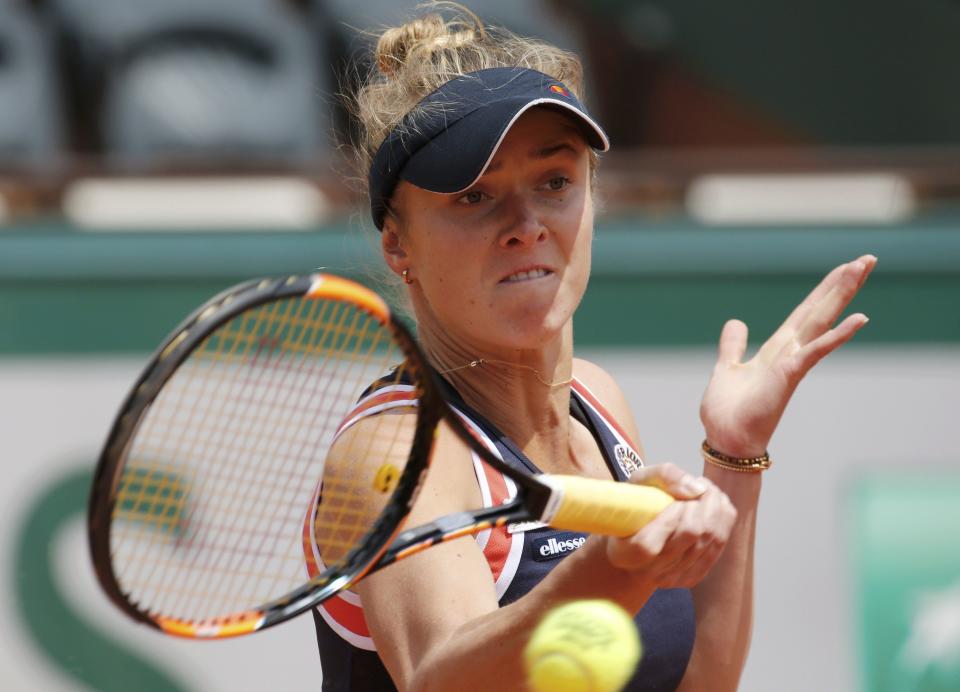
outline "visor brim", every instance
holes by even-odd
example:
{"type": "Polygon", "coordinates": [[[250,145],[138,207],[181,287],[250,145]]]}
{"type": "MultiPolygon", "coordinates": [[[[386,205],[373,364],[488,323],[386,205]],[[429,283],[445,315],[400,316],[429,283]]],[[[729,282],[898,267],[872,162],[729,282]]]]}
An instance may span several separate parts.
{"type": "Polygon", "coordinates": [[[609,150],[609,140],[600,126],[588,115],[569,103],[558,99],[544,98],[515,97],[501,100],[478,109],[449,126],[423,146],[406,164],[400,177],[418,187],[432,192],[449,194],[461,192],[474,184],[483,175],[510,129],[523,114],[536,106],[557,107],[579,125],[589,145],[600,152],[609,150]]]}

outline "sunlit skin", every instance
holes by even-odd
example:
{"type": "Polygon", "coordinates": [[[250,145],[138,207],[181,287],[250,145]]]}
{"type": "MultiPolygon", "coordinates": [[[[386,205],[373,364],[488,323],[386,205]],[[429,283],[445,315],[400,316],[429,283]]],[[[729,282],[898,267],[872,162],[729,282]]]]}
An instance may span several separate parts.
{"type": "Polygon", "coordinates": [[[528,364],[551,378],[556,365],[572,355],[572,317],[584,293],[589,276],[593,221],[588,145],[568,117],[547,108],[533,108],[522,116],[508,133],[483,177],[466,191],[450,195],[428,192],[403,181],[394,195],[384,234],[384,253],[392,268],[408,268],[412,279],[411,296],[424,346],[439,364],[452,367],[480,357],[528,364]],[[521,280],[510,280],[523,271],[537,271],[545,275],[521,280]]]}
{"type": "MultiPolygon", "coordinates": [[[[383,254],[392,272],[412,279],[408,286],[422,341],[434,365],[452,381],[461,395],[503,432],[544,471],[610,476],[591,433],[570,418],[568,380],[573,374],[596,394],[644,456],[640,435],[624,395],[613,379],[598,367],[573,357],[573,316],[588,284],[593,224],[589,146],[571,119],[559,112],[535,106],[512,126],[483,177],[467,191],[452,195],[436,194],[402,182],[394,193],[382,236],[383,254]],[[479,358],[509,362],[470,369],[465,365],[479,358]],[[507,278],[533,270],[538,275],[514,282],[507,278]]],[[[552,570],[528,595],[500,608],[485,559],[473,538],[457,539],[373,575],[358,586],[373,638],[386,644],[378,652],[400,689],[490,689],[494,682],[503,690],[524,688],[524,676],[518,654],[544,609],[561,600],[605,597],[636,613],[657,588],[690,587],[695,604],[697,635],[680,691],[736,690],[749,646],[752,622],[753,554],[761,474],[741,473],[706,464],[699,478],[671,464],[647,464],[630,481],[657,485],[679,499],[641,530],[626,539],[594,536],[552,570]],[[481,662],[476,658],[477,641],[493,642],[481,662]]],[[[717,361],[699,411],[708,443],[732,456],[756,456],[766,449],[792,394],[810,368],[849,339],[868,322],[859,312],[836,323],[874,268],[877,259],[868,254],[834,269],[751,358],[745,360],[747,325],[730,319],[721,333],[717,361]]],[[[440,430],[431,472],[409,519],[410,525],[478,505],[479,493],[464,443],[440,430]]]]}

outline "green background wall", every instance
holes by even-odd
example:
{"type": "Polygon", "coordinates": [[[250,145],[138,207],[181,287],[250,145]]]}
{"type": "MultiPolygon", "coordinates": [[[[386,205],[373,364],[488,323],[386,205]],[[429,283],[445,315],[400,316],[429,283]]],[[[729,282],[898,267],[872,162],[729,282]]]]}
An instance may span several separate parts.
{"type": "MultiPolygon", "coordinates": [[[[712,344],[725,318],[745,319],[755,336],[768,334],[831,267],[870,251],[881,259],[868,287],[852,307],[871,316],[871,325],[857,338],[859,343],[960,342],[960,220],[933,217],[900,227],[768,228],[742,229],[698,226],[692,223],[600,222],[595,240],[593,278],[576,322],[576,341],[581,346],[712,344]]],[[[41,354],[149,351],[198,303],[236,281],[262,275],[310,272],[320,267],[371,282],[381,269],[374,242],[366,231],[337,226],[306,233],[85,233],[54,225],[4,230],[0,237],[0,353],[41,354]]]]}

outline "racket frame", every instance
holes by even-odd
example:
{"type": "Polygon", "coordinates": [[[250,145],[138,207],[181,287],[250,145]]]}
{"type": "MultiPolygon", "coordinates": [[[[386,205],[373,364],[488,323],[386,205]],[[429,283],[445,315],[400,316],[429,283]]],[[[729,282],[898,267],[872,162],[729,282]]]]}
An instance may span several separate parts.
{"type": "MultiPolygon", "coordinates": [[[[542,520],[556,500],[554,489],[503,462],[464,424],[442,394],[445,385],[426,360],[410,332],[372,292],[358,284],[324,274],[254,279],[227,289],[193,311],[154,352],[127,395],[113,423],[98,460],[89,497],[87,520],[88,544],[97,580],[110,600],[130,618],[173,635],[191,638],[216,638],[246,634],[283,622],[313,607],[370,573],[436,544],[506,524],[542,520]],[[125,594],[114,573],[110,552],[110,526],[116,503],[116,489],[125,466],[125,452],[154,400],[182,363],[213,332],[248,309],[287,298],[313,298],[317,285],[327,279],[354,285],[358,296],[375,297],[383,309],[368,311],[390,330],[417,378],[419,400],[417,425],[409,457],[386,508],[361,544],[352,550],[341,566],[328,569],[287,594],[246,611],[207,620],[187,620],[157,615],[142,609],[125,594]],[[513,499],[499,506],[457,513],[405,531],[400,531],[431,461],[433,443],[441,419],[483,460],[518,483],[518,492],[513,499]]],[[[364,308],[363,301],[353,299],[354,306],[364,308]]]]}

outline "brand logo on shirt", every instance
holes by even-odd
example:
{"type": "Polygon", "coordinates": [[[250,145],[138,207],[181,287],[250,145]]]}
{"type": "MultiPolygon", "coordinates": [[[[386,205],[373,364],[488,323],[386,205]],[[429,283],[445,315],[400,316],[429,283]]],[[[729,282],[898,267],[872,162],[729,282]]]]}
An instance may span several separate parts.
{"type": "Polygon", "coordinates": [[[537,539],[532,542],[533,557],[537,561],[547,561],[557,559],[575,551],[581,547],[586,539],[585,535],[574,533],[559,533],[551,536],[537,539]]]}
{"type": "Polygon", "coordinates": [[[570,92],[566,88],[561,85],[557,84],[553,84],[549,86],[549,90],[557,94],[570,98],[571,96],[570,92]]]}
{"type": "Polygon", "coordinates": [[[616,460],[622,470],[628,477],[636,470],[643,466],[642,461],[637,453],[633,449],[626,445],[622,444],[617,444],[614,448],[614,452],[616,460]]]}

